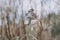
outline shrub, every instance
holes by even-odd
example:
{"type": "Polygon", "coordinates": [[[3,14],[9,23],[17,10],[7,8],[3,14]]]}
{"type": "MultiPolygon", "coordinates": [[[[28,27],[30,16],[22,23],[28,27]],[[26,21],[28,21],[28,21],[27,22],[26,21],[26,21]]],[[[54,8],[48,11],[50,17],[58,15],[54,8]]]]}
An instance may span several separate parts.
{"type": "Polygon", "coordinates": [[[54,24],[51,30],[52,37],[55,37],[60,34],[60,23],[57,23],[55,26],[54,24]]]}

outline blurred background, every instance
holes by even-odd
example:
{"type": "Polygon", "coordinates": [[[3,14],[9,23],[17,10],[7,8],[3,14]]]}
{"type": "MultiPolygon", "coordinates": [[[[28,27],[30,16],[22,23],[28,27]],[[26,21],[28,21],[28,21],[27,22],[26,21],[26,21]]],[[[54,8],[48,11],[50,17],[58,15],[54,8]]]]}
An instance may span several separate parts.
{"type": "Polygon", "coordinates": [[[60,40],[60,0],[0,0],[0,40],[60,40]]]}

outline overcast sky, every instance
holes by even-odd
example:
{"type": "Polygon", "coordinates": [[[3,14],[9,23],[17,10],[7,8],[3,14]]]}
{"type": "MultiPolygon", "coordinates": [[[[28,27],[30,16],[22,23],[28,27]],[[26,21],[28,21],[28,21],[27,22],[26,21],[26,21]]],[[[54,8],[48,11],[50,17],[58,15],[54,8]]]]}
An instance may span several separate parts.
{"type": "MultiPolygon", "coordinates": [[[[24,11],[29,11],[27,10],[31,9],[31,7],[35,9],[36,12],[36,9],[39,14],[41,11],[41,1],[43,1],[44,5],[43,4],[44,10],[45,11],[49,12],[54,11],[56,12],[58,9],[58,8],[60,5],[59,5],[56,3],[59,3],[60,4],[59,1],[60,0],[23,0],[23,8],[24,11]]],[[[13,0],[11,2],[11,6],[13,7],[17,7],[18,5],[18,10],[20,15],[21,5],[18,3],[21,3],[22,3],[22,0],[20,0],[21,1],[19,2],[20,1],[18,0],[15,0],[15,4],[14,6],[13,0]]],[[[6,7],[9,6],[9,0],[0,0],[0,4],[2,7],[6,7]]]]}
{"type": "MultiPolygon", "coordinates": [[[[23,1],[23,7],[24,13],[28,11],[29,9],[33,8],[34,9],[34,13],[35,11],[37,15],[40,15],[43,8],[43,11],[44,15],[46,15],[50,12],[54,12],[57,13],[58,11],[59,9],[60,11],[60,1],[58,0],[11,0],[11,7],[16,8],[18,8],[17,11],[18,9],[17,14],[18,16],[17,17],[18,19],[20,14],[20,17],[22,12],[21,11],[22,6],[21,8],[22,3],[23,1]],[[41,5],[41,1],[43,1],[43,7],[41,5]],[[14,2],[13,1],[15,1],[15,5],[14,2]]],[[[9,6],[9,0],[0,0],[0,6],[3,8],[7,8],[5,7],[9,6]]],[[[9,15],[12,16],[12,14],[9,15]]],[[[0,23],[1,25],[1,20],[0,23]]]]}

